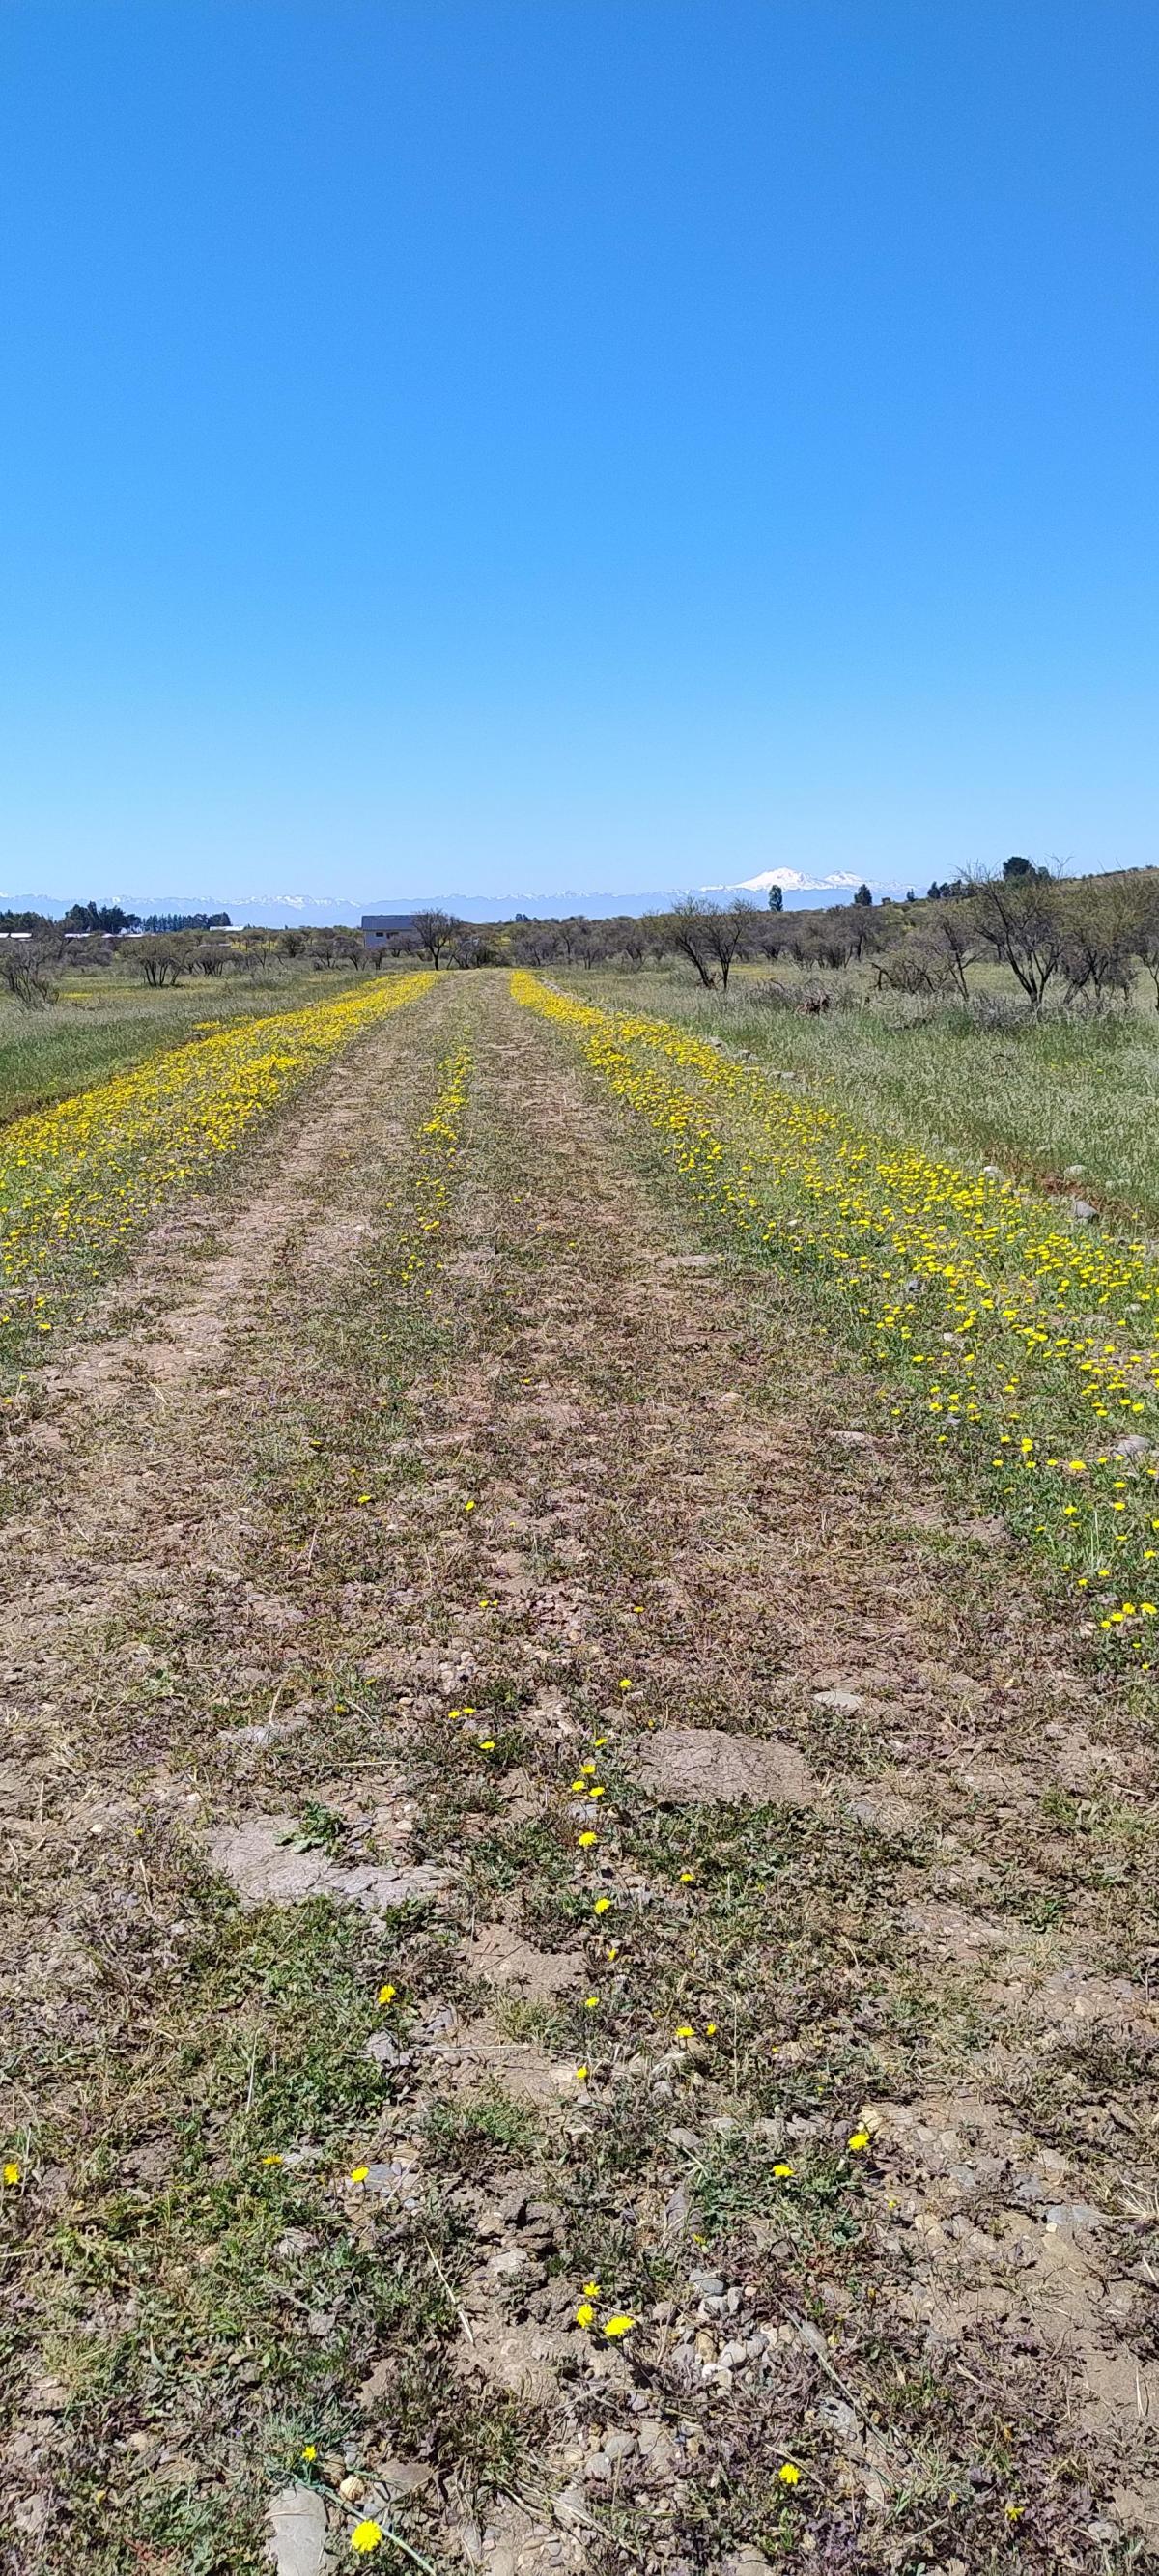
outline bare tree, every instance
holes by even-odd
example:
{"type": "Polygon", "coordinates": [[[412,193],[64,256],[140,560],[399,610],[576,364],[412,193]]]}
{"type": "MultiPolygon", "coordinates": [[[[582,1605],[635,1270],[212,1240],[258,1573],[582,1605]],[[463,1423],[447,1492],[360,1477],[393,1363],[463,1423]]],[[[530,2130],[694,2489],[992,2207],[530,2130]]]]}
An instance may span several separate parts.
{"type": "Polygon", "coordinates": [[[55,970],[63,950],[63,938],[25,938],[9,937],[0,942],[0,976],[9,995],[28,1010],[43,1009],[54,1004],[59,996],[55,970]]]}
{"type": "Polygon", "coordinates": [[[444,910],[436,907],[419,912],[414,917],[414,929],[418,942],[420,954],[428,957],[437,972],[443,956],[451,947],[464,925],[444,910]]]}
{"type": "Polygon", "coordinates": [[[738,954],[743,954],[746,947],[752,945],[756,925],[752,908],[740,899],[726,908],[710,907],[706,919],[707,936],[711,953],[720,971],[722,988],[727,992],[731,968],[738,954]]]}
{"type": "Polygon", "coordinates": [[[132,944],[131,959],[134,970],[148,987],[159,989],[177,984],[187,963],[185,955],[175,939],[160,937],[144,937],[132,944]]]}
{"type": "Polygon", "coordinates": [[[1065,920],[1059,885],[1042,870],[1026,875],[981,877],[972,881],[969,901],[977,938],[1002,963],[1008,966],[1034,1010],[1040,1009],[1050,984],[1062,973],[1065,920]]]}
{"type": "Polygon", "coordinates": [[[970,905],[952,900],[939,900],[929,907],[924,930],[933,950],[944,960],[947,970],[947,982],[955,988],[963,1000],[968,999],[967,967],[977,954],[978,941],[970,905]]]}
{"type": "Polygon", "coordinates": [[[693,964],[703,989],[714,990],[716,978],[713,970],[716,953],[710,927],[712,908],[703,898],[690,896],[664,917],[667,931],[667,944],[693,964]]]}
{"type": "Polygon", "coordinates": [[[1064,913],[1062,963],[1067,979],[1066,999],[1069,1003],[1083,995],[1100,1003],[1112,992],[1125,1001],[1130,991],[1134,961],[1137,954],[1137,907],[1122,882],[1068,890],[1064,913]]]}
{"type": "Polygon", "coordinates": [[[1156,1004],[1159,1010],[1159,875],[1151,873],[1140,884],[1132,942],[1133,953],[1148,974],[1154,987],[1156,1004]]]}

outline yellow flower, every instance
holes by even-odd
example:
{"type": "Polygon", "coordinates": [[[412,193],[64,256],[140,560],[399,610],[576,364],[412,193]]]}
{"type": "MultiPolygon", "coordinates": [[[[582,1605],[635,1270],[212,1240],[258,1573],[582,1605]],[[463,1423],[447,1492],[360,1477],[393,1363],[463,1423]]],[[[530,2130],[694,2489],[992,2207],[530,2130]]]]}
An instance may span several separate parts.
{"type": "Polygon", "coordinates": [[[680,1883],[687,1884],[693,1882],[695,1875],[694,1871],[689,1868],[680,1872],[680,1883]]]}
{"type": "Polygon", "coordinates": [[[774,2165],[773,2171],[774,2178],[781,2179],[793,2178],[795,2170],[790,2163],[781,2162],[774,2165]]]}
{"type": "Polygon", "coordinates": [[[277,2152],[270,2152],[262,2155],[261,2161],[264,2166],[271,2167],[281,2165],[283,2159],[281,2154],[277,2152]]]}
{"type": "Polygon", "coordinates": [[[582,2295],[585,2299],[595,2300],[601,2296],[601,2285],[592,2279],[583,2284],[582,2295]]]}
{"type": "Polygon", "coordinates": [[[794,2486],[799,2482],[800,2472],[796,2465],[789,2461],[785,2461],[781,2466],[778,2472],[778,2477],[781,2483],[787,2486],[794,2486]]]}
{"type": "Polygon", "coordinates": [[[490,1751],[496,1749],[496,1739],[481,1738],[477,1740],[480,1749],[490,1751]]]}
{"type": "Polygon", "coordinates": [[[585,2299],[576,2309],[576,2321],[581,2327],[586,2328],[590,2326],[594,2320],[595,2314],[595,2308],[585,2299]]]}
{"type": "Polygon", "coordinates": [[[870,2133],[864,2129],[858,2129],[849,2138],[847,2142],[849,2149],[854,2152],[860,2152],[869,2147],[871,2143],[870,2133]]]}
{"type": "Polygon", "coordinates": [[[630,1679],[622,1678],[619,1683],[619,1686],[622,1691],[629,1691],[632,1686],[630,1679]]]}
{"type": "Polygon", "coordinates": [[[584,1998],[584,2008],[588,2010],[592,2010],[598,2007],[599,1997],[593,1993],[584,1998]]]}
{"type": "Polygon", "coordinates": [[[396,1996],[396,1987],[390,1982],[382,1984],[378,1992],[377,2001],[380,2006],[388,2005],[396,1996]]]}
{"type": "Polygon", "coordinates": [[[303,2446],[301,2453],[302,2460],[308,2463],[313,2462],[317,2456],[316,2446],[311,2442],[303,2446]]]}
{"type": "Polygon", "coordinates": [[[368,2167],[361,2165],[351,2170],[349,2180],[351,2184],[361,2185],[368,2179],[368,2167]]]}
{"type": "Polygon", "coordinates": [[[625,2313],[616,2313],[607,2319],[602,2330],[607,2339],[620,2339],[630,2332],[637,2321],[632,2315],[625,2313]]]}
{"type": "Polygon", "coordinates": [[[382,2544],[385,2535],[378,2523],[371,2518],[359,2522],[352,2531],[350,2537],[350,2545],[357,2554],[370,2554],[382,2544]]]}
{"type": "Polygon", "coordinates": [[[585,1849],[594,1846],[597,1842],[598,1838],[594,1830],[586,1829],[578,1837],[579,1847],[585,1849]]]}
{"type": "Polygon", "coordinates": [[[595,1775],[597,1767],[595,1761],[586,1761],[580,1767],[583,1776],[589,1778],[595,1775]]]}
{"type": "Polygon", "coordinates": [[[595,1900],[593,1911],[598,1917],[610,1909],[611,1899],[606,1896],[602,1896],[595,1900]]]}
{"type": "Polygon", "coordinates": [[[589,2076],[589,2069],[586,2064],[582,2064],[575,2069],[575,2076],[577,2081],[586,2082],[589,2076]]]}
{"type": "Polygon", "coordinates": [[[21,2170],[19,2164],[14,2161],[9,2161],[4,2164],[3,2171],[3,2181],[6,2186],[13,2186],[19,2184],[21,2177],[21,2170]]]}
{"type": "Polygon", "coordinates": [[[466,1501],[464,1506],[465,1512],[470,1513],[476,1508],[475,1500],[471,1499],[466,1501]]]}
{"type": "Polygon", "coordinates": [[[676,2027],[675,2039],[682,2041],[690,2039],[695,2035],[693,2025],[685,2023],[676,2027]]]}
{"type": "Polygon", "coordinates": [[[706,2035],[716,2035],[717,2029],[717,2025],[715,2021],[708,2021],[706,2024],[706,2035]]]}

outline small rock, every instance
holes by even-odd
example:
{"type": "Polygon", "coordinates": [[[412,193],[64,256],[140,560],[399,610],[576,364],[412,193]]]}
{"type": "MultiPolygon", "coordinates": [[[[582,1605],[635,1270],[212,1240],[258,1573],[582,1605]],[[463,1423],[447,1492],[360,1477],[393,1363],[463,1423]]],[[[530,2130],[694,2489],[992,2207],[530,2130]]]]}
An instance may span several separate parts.
{"type": "Polygon", "coordinates": [[[376,2481],[393,2496],[412,2494],[422,2491],[435,2481],[436,2471],[432,2463],[391,2457],[377,2467],[375,2473],[376,2481]]]}
{"type": "MultiPolygon", "coordinates": [[[[31,2383],[28,2392],[28,2401],[31,2412],[53,2414],[64,2412],[69,2402],[69,2391],[64,2382],[54,2376],[36,2377],[31,2383]]],[[[136,2442],[136,2437],[130,2436],[130,2440],[136,2442]]],[[[148,2441],[152,2437],[144,2436],[144,2440],[148,2441]]]]}
{"type": "Polygon", "coordinates": [[[1111,2547],[1120,2540],[1121,2534],[1120,2525],[1100,2515],[1085,2526],[1086,2535],[1096,2542],[1111,2547]]]}
{"type": "Polygon", "coordinates": [[[282,1719],[273,1719],[240,1726],[228,1726],[218,1730],[217,1740],[227,1752],[260,1749],[274,1742],[291,1737],[305,1728],[308,1719],[303,1715],[288,1715],[282,1719]]]}
{"type": "Polygon", "coordinates": [[[1082,1198],[1074,1198],[1071,1203],[1071,1211],[1076,1222],[1086,1225],[1097,1222],[1099,1212],[1093,1204],[1082,1198]]]}
{"type": "Polygon", "coordinates": [[[612,2462],[605,2452],[600,2451],[588,2454],[583,2465],[583,2474],[586,2479],[596,2483],[602,2483],[611,2479],[612,2473],[612,2462]]]}
{"type": "Polygon", "coordinates": [[[349,2503],[360,2503],[366,2493],[366,2484],[362,2477],[353,2473],[344,2477],[339,2481],[337,2492],[342,2499],[349,2503]]]}
{"type": "Polygon", "coordinates": [[[271,2534],[266,2553],[274,2560],[278,2576],[319,2576],[326,2539],[326,2508],[321,2492],[295,2481],[270,2500],[266,2511],[271,2534]]]}
{"type": "Polygon", "coordinates": [[[381,2031],[373,2035],[364,2046],[363,2056],[371,2062],[390,2067],[404,2067],[410,2064],[412,2053],[401,2049],[389,2032],[381,2031]]]}
{"type": "Polygon", "coordinates": [[[1134,1458],[1147,1455],[1149,1444],[1146,1438],[1138,1434],[1128,1434],[1115,1444],[1113,1455],[1120,1458],[1134,1458]]]}
{"type": "Polygon", "coordinates": [[[1002,1176],[1001,1167],[991,1163],[982,1168],[982,1176],[992,1180],[999,1180],[1002,1176]]]}
{"type": "Polygon", "coordinates": [[[857,2417],[852,2406],[843,2400],[826,2395],[819,2400],[816,2410],[818,2420],[830,2430],[837,2433],[846,2444],[856,2444],[859,2430],[857,2417]]]}
{"type": "Polygon", "coordinates": [[[744,2544],[724,2560],[720,2576],[774,2576],[772,2565],[762,2551],[753,2544],[744,2544]]]}
{"type": "Polygon", "coordinates": [[[627,2430],[612,2430],[604,2436],[603,2448],[605,2455],[614,2462],[629,2457],[635,2448],[635,2435],[627,2430]]]}
{"type": "Polygon", "coordinates": [[[582,2489],[572,2485],[561,2490],[553,2500],[553,2515],[564,2529],[573,2529],[586,2523],[588,2519],[586,2502],[582,2489]]]}
{"type": "Polygon", "coordinates": [[[838,1688],[819,1692],[813,1694],[813,1704],[815,1708],[827,1711],[835,1715],[853,1717],[863,1710],[865,1703],[862,1694],[846,1689],[838,1688]]]}

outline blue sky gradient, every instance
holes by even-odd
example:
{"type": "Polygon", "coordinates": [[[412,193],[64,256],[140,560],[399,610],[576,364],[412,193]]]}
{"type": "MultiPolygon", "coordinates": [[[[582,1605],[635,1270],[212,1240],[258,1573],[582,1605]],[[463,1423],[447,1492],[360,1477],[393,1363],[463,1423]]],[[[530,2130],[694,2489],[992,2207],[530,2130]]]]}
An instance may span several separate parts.
{"type": "Polygon", "coordinates": [[[730,884],[774,868],[904,887],[1016,849],[1096,867],[1155,861],[1159,15],[1150,1],[906,0],[194,0],[9,0],[0,18],[0,291],[3,297],[0,884],[8,895],[172,889],[371,898],[730,884]]]}

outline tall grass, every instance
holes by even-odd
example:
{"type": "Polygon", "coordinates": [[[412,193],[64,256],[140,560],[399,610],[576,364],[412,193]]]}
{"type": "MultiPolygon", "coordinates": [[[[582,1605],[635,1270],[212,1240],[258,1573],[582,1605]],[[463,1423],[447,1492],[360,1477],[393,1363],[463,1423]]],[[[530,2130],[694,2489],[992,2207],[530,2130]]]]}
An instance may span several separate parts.
{"type": "Polygon", "coordinates": [[[325,972],[291,965],[266,983],[240,977],[200,980],[153,992],[134,982],[73,973],[53,1007],[32,1011],[6,996],[0,1002],[0,1123],[33,1111],[131,1068],[152,1054],[187,1043],[201,1024],[217,1026],[334,999],[357,979],[348,972],[325,972]]]}
{"type": "Polygon", "coordinates": [[[760,984],[753,976],[736,979],[727,1000],[672,974],[621,974],[607,971],[556,979],[611,1008],[641,1009],[680,1022],[785,1074],[878,1135],[915,1142],[975,1168],[993,1160],[1013,1175],[1050,1186],[1081,1165],[1075,1188],[1115,1213],[1159,1228],[1159,1015],[1048,1013],[1037,1019],[1007,1011],[996,1023],[962,1007],[923,1008],[869,998],[814,1018],[790,1008],[768,1009],[755,998],[760,984]]]}

